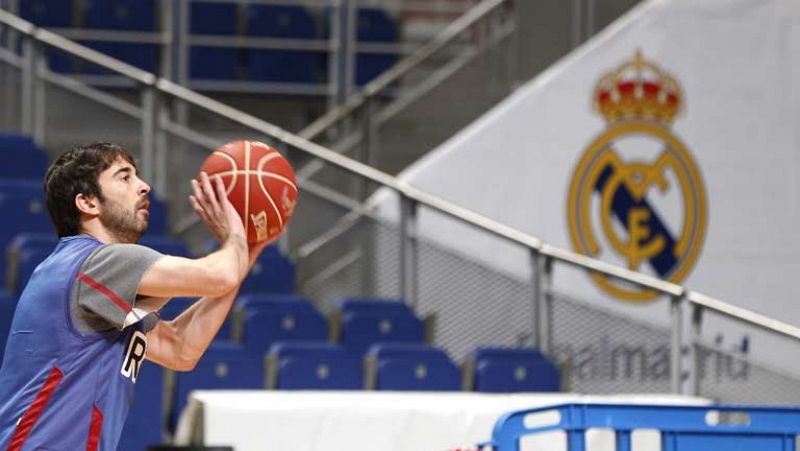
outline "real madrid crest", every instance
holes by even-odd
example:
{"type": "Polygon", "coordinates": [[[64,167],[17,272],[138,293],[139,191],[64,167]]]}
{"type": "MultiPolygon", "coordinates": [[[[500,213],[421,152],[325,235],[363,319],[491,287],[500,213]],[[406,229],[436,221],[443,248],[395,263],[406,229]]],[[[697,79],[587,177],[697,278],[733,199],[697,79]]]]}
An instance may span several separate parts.
{"type": "MultiPolygon", "coordinates": [[[[601,79],[595,88],[593,101],[596,109],[607,121],[608,127],[584,152],[572,175],[567,208],[571,242],[576,252],[624,265],[633,270],[646,272],[675,283],[683,281],[695,263],[703,243],[706,226],[706,198],[701,174],[686,147],[669,128],[681,109],[684,97],[676,80],[637,53],[635,57],[601,79]]],[[[653,300],[658,294],[654,292],[594,273],[590,275],[604,291],[623,300],[638,301],[653,300]]]]}

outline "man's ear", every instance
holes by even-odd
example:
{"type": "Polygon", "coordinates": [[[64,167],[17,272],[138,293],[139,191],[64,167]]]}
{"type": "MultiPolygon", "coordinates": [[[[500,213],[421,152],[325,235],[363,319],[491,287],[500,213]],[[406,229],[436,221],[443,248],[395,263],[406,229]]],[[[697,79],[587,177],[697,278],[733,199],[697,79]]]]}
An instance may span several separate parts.
{"type": "Polygon", "coordinates": [[[99,200],[96,196],[80,193],[75,196],[75,202],[76,206],[80,213],[95,216],[99,215],[100,212],[99,207],[99,200]]]}

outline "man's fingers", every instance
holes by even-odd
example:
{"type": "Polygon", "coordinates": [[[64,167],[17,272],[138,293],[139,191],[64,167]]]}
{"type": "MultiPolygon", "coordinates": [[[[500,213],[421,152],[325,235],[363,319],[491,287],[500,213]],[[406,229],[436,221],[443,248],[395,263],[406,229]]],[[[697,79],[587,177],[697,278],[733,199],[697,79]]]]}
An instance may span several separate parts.
{"type": "Polygon", "coordinates": [[[222,180],[221,176],[215,174],[215,186],[218,200],[222,205],[227,199],[227,195],[226,188],[222,180]]]}
{"type": "Polygon", "coordinates": [[[200,205],[204,207],[207,203],[207,196],[203,192],[202,186],[201,186],[199,181],[194,178],[191,182],[192,187],[194,196],[200,205]]]}
{"type": "Polygon", "coordinates": [[[190,195],[189,198],[190,203],[194,211],[204,222],[208,222],[209,218],[207,213],[194,195],[190,195]]]}
{"type": "Polygon", "coordinates": [[[201,195],[199,185],[197,181],[198,180],[192,179],[190,182],[193,194],[191,194],[195,197],[196,201],[201,195]]]}
{"type": "Polygon", "coordinates": [[[201,174],[201,184],[209,206],[211,211],[207,212],[216,216],[218,216],[221,214],[222,210],[219,204],[216,193],[213,188],[211,184],[210,178],[207,173],[203,172],[201,174]]]}

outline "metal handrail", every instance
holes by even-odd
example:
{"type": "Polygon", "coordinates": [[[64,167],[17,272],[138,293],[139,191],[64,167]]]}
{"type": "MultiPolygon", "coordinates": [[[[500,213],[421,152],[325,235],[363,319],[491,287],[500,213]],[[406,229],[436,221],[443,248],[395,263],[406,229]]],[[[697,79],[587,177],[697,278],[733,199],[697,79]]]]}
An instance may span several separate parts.
{"type": "MultiPolygon", "coordinates": [[[[35,27],[31,23],[32,32],[27,34],[31,35],[34,39],[59,49],[63,51],[80,57],[92,63],[103,67],[145,85],[150,86],[154,85],[157,79],[156,75],[87,47],[42,28],[35,27]]],[[[0,9],[0,21],[6,23],[5,16],[14,16],[0,9]]]]}
{"type": "MultiPolygon", "coordinates": [[[[800,341],[800,328],[694,291],[688,291],[684,287],[583,255],[543,243],[540,239],[410,186],[406,182],[312,142],[305,138],[291,133],[275,125],[154,75],[40,28],[0,8],[0,22],[36,40],[53,46],[78,57],[132,79],[147,87],[151,87],[271,137],[346,171],[391,189],[407,199],[430,208],[495,235],[526,247],[542,256],[574,266],[630,282],[676,298],[682,298],[692,305],[730,317],[751,325],[795,339],[800,341]]],[[[491,4],[498,4],[506,0],[494,0],[491,4]]]]}
{"type": "Polygon", "coordinates": [[[777,332],[781,334],[795,339],[800,341],[800,328],[749,310],[731,304],[701,293],[690,290],[687,294],[687,300],[693,305],[754,325],[771,332],[777,332]]]}
{"type": "Polygon", "coordinates": [[[497,8],[510,0],[485,0],[454,21],[433,39],[420,47],[413,53],[397,62],[393,67],[381,74],[366,85],[361,92],[353,95],[342,104],[322,116],[301,130],[298,135],[309,140],[314,139],[326,130],[351,114],[365,103],[368,98],[382,91],[397,81],[452,41],[497,8]]]}

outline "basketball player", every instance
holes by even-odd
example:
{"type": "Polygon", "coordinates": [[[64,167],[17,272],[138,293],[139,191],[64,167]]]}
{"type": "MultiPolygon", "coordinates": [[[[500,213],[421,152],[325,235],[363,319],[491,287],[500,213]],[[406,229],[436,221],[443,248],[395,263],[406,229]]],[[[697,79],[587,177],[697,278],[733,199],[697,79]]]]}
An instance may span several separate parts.
{"type": "Polygon", "coordinates": [[[51,255],[36,268],[21,296],[14,316],[0,377],[0,450],[115,450],[133,397],[134,385],[144,358],[176,371],[189,371],[195,366],[227,316],[240,284],[266,243],[247,247],[242,220],[227,198],[221,179],[210,180],[206,173],[191,182],[193,190],[190,200],[194,210],[220,242],[219,250],[197,260],[164,255],[135,243],[147,229],[150,187],[138,177],[133,158],[118,145],[98,143],[72,149],[59,157],[48,169],[44,182],[48,211],[61,240],[51,255]],[[173,321],[161,321],[155,311],[173,296],[202,297],[173,321]]]}

